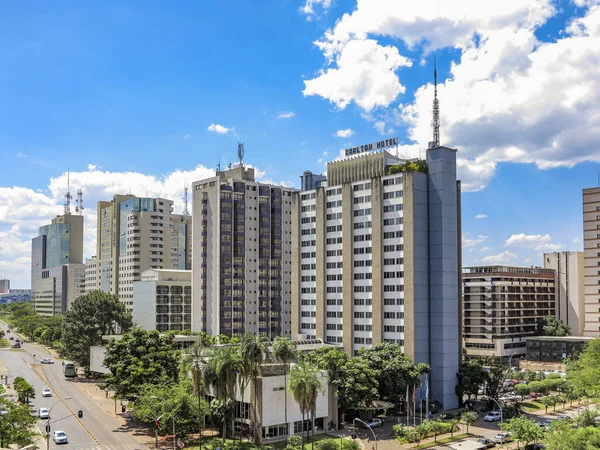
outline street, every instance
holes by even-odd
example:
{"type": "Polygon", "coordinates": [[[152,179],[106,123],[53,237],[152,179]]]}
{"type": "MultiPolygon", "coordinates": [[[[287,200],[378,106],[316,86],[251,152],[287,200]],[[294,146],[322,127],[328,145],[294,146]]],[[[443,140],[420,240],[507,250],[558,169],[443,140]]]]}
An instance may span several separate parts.
{"type": "MultiPolygon", "coordinates": [[[[33,412],[42,407],[51,409],[50,422],[52,431],[61,430],[67,434],[68,440],[67,448],[75,450],[133,450],[146,448],[139,439],[128,432],[118,431],[123,422],[93,400],[77,385],[84,382],[74,378],[64,378],[62,371],[62,360],[55,358],[38,344],[25,343],[22,349],[0,349],[0,355],[8,372],[8,384],[12,383],[15,377],[21,376],[35,388],[36,398],[29,401],[33,412]],[[39,364],[40,358],[51,358],[55,360],[55,364],[39,364]],[[45,386],[52,391],[52,397],[42,397],[42,390],[45,386]],[[82,410],[84,415],[80,420],[77,416],[78,410],[82,410]]],[[[38,420],[38,426],[41,434],[45,436],[45,426],[48,420],[38,420]]],[[[58,446],[50,438],[49,447],[55,449],[66,445],[58,446]]],[[[0,328],[6,331],[7,326],[0,322],[0,328]]]]}

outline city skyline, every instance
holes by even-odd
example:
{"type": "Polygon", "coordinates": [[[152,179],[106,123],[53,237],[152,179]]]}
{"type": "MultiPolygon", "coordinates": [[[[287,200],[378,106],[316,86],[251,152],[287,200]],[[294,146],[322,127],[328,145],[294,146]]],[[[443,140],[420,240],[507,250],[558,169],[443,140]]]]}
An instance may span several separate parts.
{"type": "Polygon", "coordinates": [[[0,20],[3,39],[0,52],[12,69],[1,74],[0,147],[5,169],[0,184],[0,272],[10,278],[15,288],[28,288],[30,241],[39,226],[61,213],[69,166],[71,170],[71,194],[83,188],[86,221],[84,257],[95,255],[95,203],[121,193],[174,199],[176,213],[183,212],[183,185],[211,176],[217,163],[235,162],[238,140],[246,144],[246,160],[257,169],[257,180],[298,187],[302,171],[325,172],[325,162],[339,156],[342,149],[386,138],[399,136],[399,157],[423,155],[430,138],[433,56],[437,58],[442,145],[458,148],[458,174],[463,183],[463,264],[543,265],[543,252],[582,249],[581,190],[597,184],[598,167],[589,110],[599,105],[590,61],[599,50],[592,45],[599,32],[591,26],[599,9],[584,1],[562,4],[540,1],[506,2],[484,11],[467,2],[458,2],[450,13],[434,2],[396,7],[393,2],[309,1],[251,5],[232,2],[229,9],[211,1],[200,7],[189,2],[163,8],[153,4],[73,8],[67,4],[37,8],[34,13],[25,5],[11,5],[0,20]],[[461,26],[445,27],[445,17],[455,18],[461,26]],[[560,60],[564,71],[554,70],[551,63],[560,60]],[[391,18],[386,29],[382,17],[391,18]],[[159,28],[161,39],[153,37],[159,28]]]}

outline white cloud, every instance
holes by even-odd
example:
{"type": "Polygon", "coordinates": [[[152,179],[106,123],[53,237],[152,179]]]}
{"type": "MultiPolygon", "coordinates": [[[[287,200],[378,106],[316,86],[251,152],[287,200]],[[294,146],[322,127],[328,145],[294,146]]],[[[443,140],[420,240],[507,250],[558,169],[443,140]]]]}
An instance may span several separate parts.
{"type": "Polygon", "coordinates": [[[517,255],[514,253],[508,251],[504,251],[496,255],[489,255],[482,258],[481,261],[484,264],[507,264],[512,262],[517,259],[517,255]]]}
{"type": "Polygon", "coordinates": [[[525,258],[523,261],[523,265],[528,265],[532,264],[532,259],[530,258],[525,258]]]}
{"type": "Polygon", "coordinates": [[[386,122],[384,121],[376,121],[373,126],[380,135],[388,135],[395,132],[393,128],[386,128],[386,122]]]}
{"type": "Polygon", "coordinates": [[[506,240],[505,245],[509,247],[516,247],[527,248],[539,251],[555,251],[563,247],[560,245],[551,243],[551,237],[549,234],[541,235],[527,235],[523,233],[513,234],[506,240]]]}
{"type": "Polygon", "coordinates": [[[307,19],[311,19],[312,17],[317,15],[315,10],[317,5],[324,11],[326,11],[332,6],[333,0],[305,0],[305,4],[298,9],[302,12],[307,15],[307,19]]]}
{"type": "Polygon", "coordinates": [[[294,117],[295,115],[295,113],[290,111],[284,111],[286,112],[281,112],[277,117],[277,119],[289,119],[294,117]]]}
{"type": "Polygon", "coordinates": [[[576,237],[572,239],[572,241],[574,244],[578,244],[581,243],[581,239],[580,237],[576,237]]]}
{"type": "Polygon", "coordinates": [[[487,240],[488,236],[483,235],[479,235],[475,238],[471,238],[468,233],[462,235],[462,244],[463,248],[468,248],[473,247],[482,243],[487,240]]]}
{"type": "Polygon", "coordinates": [[[229,132],[233,130],[233,128],[229,128],[219,124],[211,124],[208,128],[207,130],[210,131],[215,132],[219,134],[226,134],[229,132]]]}
{"type": "Polygon", "coordinates": [[[337,131],[334,136],[337,137],[344,138],[348,138],[354,135],[354,131],[351,129],[340,129],[342,130],[337,130],[337,131]]]}
{"type": "Polygon", "coordinates": [[[191,135],[190,134],[186,134],[184,137],[185,140],[189,140],[191,137],[191,135]]]}
{"type": "Polygon", "coordinates": [[[487,218],[487,215],[485,214],[477,214],[475,217],[475,219],[483,219],[487,218]]]}
{"type": "Polygon", "coordinates": [[[22,158],[27,158],[27,155],[21,152],[18,152],[16,155],[17,157],[22,158]]]}
{"type": "Polygon", "coordinates": [[[493,250],[493,248],[485,246],[478,249],[482,252],[488,252],[492,250],[493,250]]]}

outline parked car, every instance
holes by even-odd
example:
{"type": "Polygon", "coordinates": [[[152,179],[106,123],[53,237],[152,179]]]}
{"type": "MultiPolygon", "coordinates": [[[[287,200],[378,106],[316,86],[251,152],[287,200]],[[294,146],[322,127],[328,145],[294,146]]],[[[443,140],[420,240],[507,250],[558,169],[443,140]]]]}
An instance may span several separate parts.
{"type": "Polygon", "coordinates": [[[43,388],[42,391],[42,397],[52,397],[52,393],[50,389],[48,388],[43,388]]]}
{"type": "Polygon", "coordinates": [[[545,448],[546,448],[544,444],[536,443],[532,444],[527,444],[524,448],[524,450],[545,450],[545,448]]]}
{"type": "Polygon", "coordinates": [[[14,342],[16,343],[12,344],[12,348],[21,348],[21,346],[20,342],[14,342]]]}
{"type": "Polygon", "coordinates": [[[54,364],[54,360],[53,360],[50,358],[43,358],[40,360],[41,364],[54,364]]]}
{"type": "Polygon", "coordinates": [[[49,410],[46,408],[40,408],[38,411],[38,415],[40,419],[49,419],[49,410]]]}
{"type": "Polygon", "coordinates": [[[530,393],[530,398],[535,399],[537,398],[537,393],[533,392],[530,393]]]}
{"type": "Polygon", "coordinates": [[[477,440],[477,443],[484,445],[485,445],[486,448],[491,448],[496,446],[496,443],[492,440],[488,438],[482,437],[477,440]]]}
{"type": "Polygon", "coordinates": [[[379,427],[383,426],[383,420],[378,418],[373,418],[367,421],[368,426],[372,428],[379,427]]]}
{"type": "Polygon", "coordinates": [[[494,438],[495,442],[498,444],[503,444],[512,441],[512,436],[510,432],[499,432],[494,438]]]}
{"type": "Polygon", "coordinates": [[[14,340],[14,336],[11,335],[9,338],[9,340],[14,340]]]}
{"type": "Polygon", "coordinates": [[[57,444],[67,444],[68,442],[67,434],[63,431],[59,430],[53,432],[53,441],[57,444]]]}
{"type": "Polygon", "coordinates": [[[502,416],[501,415],[500,411],[491,411],[491,412],[487,414],[484,418],[484,422],[485,421],[489,422],[500,421],[502,416]]]}

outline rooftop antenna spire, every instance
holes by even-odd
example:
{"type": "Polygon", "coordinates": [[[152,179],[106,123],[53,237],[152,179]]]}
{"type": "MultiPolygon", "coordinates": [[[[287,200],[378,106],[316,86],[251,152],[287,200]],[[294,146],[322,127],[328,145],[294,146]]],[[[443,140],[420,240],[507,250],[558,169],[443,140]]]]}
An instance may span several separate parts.
{"type": "Polygon", "coordinates": [[[244,150],[244,143],[239,143],[238,141],[238,159],[241,166],[243,166],[244,150]]]}
{"type": "Polygon", "coordinates": [[[184,188],[184,195],[182,199],[184,202],[184,209],[183,214],[185,215],[189,215],[188,204],[188,189],[189,187],[187,183],[185,183],[184,188]]]}
{"type": "Polygon", "coordinates": [[[64,211],[64,215],[70,215],[71,213],[70,207],[71,203],[72,196],[70,193],[70,170],[68,167],[67,184],[67,192],[65,196],[64,211]]]}
{"type": "Polygon", "coordinates": [[[430,142],[429,148],[436,148],[440,146],[440,116],[439,101],[437,95],[437,73],[436,60],[434,56],[434,89],[433,112],[432,126],[433,128],[433,140],[434,141],[430,142]]]}
{"type": "Polygon", "coordinates": [[[84,214],[83,213],[84,208],[85,209],[83,205],[83,193],[82,189],[78,189],[77,191],[76,206],[75,211],[80,215],[84,214]]]}

